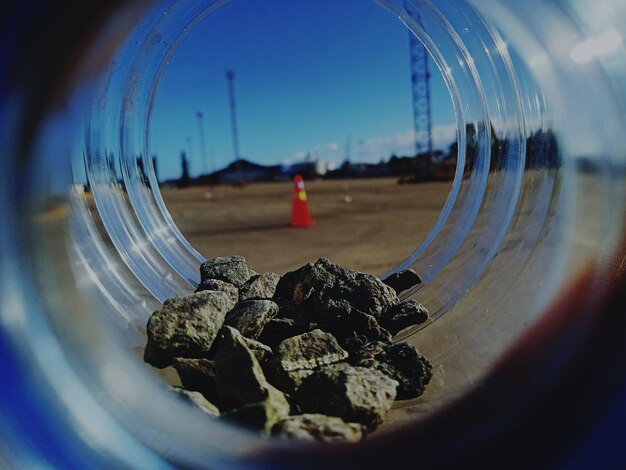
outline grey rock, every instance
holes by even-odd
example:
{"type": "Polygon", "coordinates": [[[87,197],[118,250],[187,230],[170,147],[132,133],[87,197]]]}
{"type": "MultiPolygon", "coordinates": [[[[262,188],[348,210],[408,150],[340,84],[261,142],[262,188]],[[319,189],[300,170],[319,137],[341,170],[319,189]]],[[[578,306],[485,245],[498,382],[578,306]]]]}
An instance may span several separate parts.
{"type": "Polygon", "coordinates": [[[375,369],[383,373],[388,377],[398,382],[396,399],[403,400],[415,398],[423,394],[425,388],[432,378],[432,366],[427,359],[418,352],[415,347],[406,343],[400,343],[389,346],[372,358],[367,358],[360,361],[358,365],[364,367],[375,369]]]}
{"type": "Polygon", "coordinates": [[[276,358],[284,371],[291,371],[305,369],[311,369],[320,366],[342,361],[348,357],[348,353],[341,348],[332,334],[316,329],[315,330],[283,340],[279,345],[276,352],[276,358]]]}
{"type": "Polygon", "coordinates": [[[327,416],[320,414],[301,414],[303,415],[290,416],[276,423],[272,429],[272,435],[286,438],[297,439],[302,441],[337,442],[357,442],[363,439],[363,425],[356,423],[347,423],[337,417],[327,416]]]}
{"type": "Polygon", "coordinates": [[[267,382],[260,365],[254,354],[247,346],[242,334],[230,327],[226,326],[221,330],[215,359],[216,363],[216,385],[220,408],[226,410],[240,407],[247,404],[263,402],[274,392],[281,393],[267,382]]]}
{"type": "Polygon", "coordinates": [[[268,346],[258,341],[245,337],[243,337],[244,342],[254,355],[259,362],[266,360],[272,357],[273,353],[272,349],[268,346]]]}
{"type": "Polygon", "coordinates": [[[390,306],[385,310],[379,321],[380,325],[389,331],[393,336],[405,328],[426,322],[429,318],[428,310],[421,303],[411,299],[390,306]]]}
{"type": "Polygon", "coordinates": [[[219,409],[212,403],[208,400],[200,393],[195,391],[191,391],[176,387],[170,387],[170,389],[186,402],[191,404],[200,409],[204,412],[211,416],[216,417],[220,415],[219,409]]]}
{"type": "Polygon", "coordinates": [[[234,303],[226,293],[214,291],[204,291],[185,297],[179,297],[166,300],[162,309],[153,313],[147,324],[147,332],[148,340],[144,355],[144,360],[155,367],[162,368],[169,366],[175,357],[201,358],[207,356],[213,342],[223,324],[226,313],[233,307],[234,303]]]}
{"type": "Polygon", "coordinates": [[[240,303],[226,315],[224,323],[236,329],[245,336],[252,339],[257,339],[260,335],[265,326],[278,312],[278,306],[272,300],[249,300],[240,303]]]}
{"type": "Polygon", "coordinates": [[[238,256],[230,256],[228,257],[217,257],[206,261],[201,264],[200,271],[202,283],[210,279],[216,279],[231,283],[237,287],[243,286],[249,279],[251,275],[245,258],[238,256]]]}
{"type": "Polygon", "coordinates": [[[351,366],[347,364],[341,363],[322,368],[304,380],[296,392],[296,400],[303,413],[318,413],[342,418],[345,422],[356,422],[364,425],[367,431],[371,432],[380,424],[391,407],[396,396],[397,381],[391,379],[377,370],[351,366]]]}
{"type": "Polygon", "coordinates": [[[341,316],[333,319],[327,318],[324,322],[319,325],[321,329],[329,332],[335,336],[340,346],[346,350],[352,355],[356,354],[366,345],[373,342],[382,342],[387,344],[391,343],[392,336],[389,332],[380,326],[374,317],[354,309],[353,308],[348,316],[341,316]]]}
{"type": "Polygon", "coordinates": [[[283,392],[289,395],[293,395],[301,384],[306,378],[314,373],[314,369],[306,369],[291,371],[285,371],[281,366],[279,360],[278,362],[275,357],[274,359],[267,361],[262,364],[263,370],[268,382],[283,392]]]}
{"type": "Polygon", "coordinates": [[[182,385],[184,389],[201,393],[206,398],[211,401],[217,401],[217,396],[215,376],[215,362],[207,359],[174,358],[173,365],[179,376],[182,385]]]}
{"type": "Polygon", "coordinates": [[[283,394],[278,390],[270,388],[266,399],[261,402],[244,405],[230,410],[222,415],[223,419],[248,427],[268,433],[276,423],[282,420],[290,414],[290,405],[283,394]]]}
{"type": "Polygon", "coordinates": [[[397,294],[414,287],[422,283],[420,276],[411,268],[392,274],[386,278],[381,281],[395,290],[397,294]]]}
{"type": "Polygon", "coordinates": [[[255,276],[250,278],[242,287],[240,293],[240,300],[265,299],[273,299],[277,285],[280,279],[280,275],[273,273],[266,273],[264,274],[255,276]]]}
{"type": "Polygon", "coordinates": [[[227,282],[216,279],[208,279],[201,282],[196,289],[195,292],[208,291],[219,291],[224,292],[229,295],[229,296],[235,304],[239,301],[239,289],[232,284],[227,282]]]}

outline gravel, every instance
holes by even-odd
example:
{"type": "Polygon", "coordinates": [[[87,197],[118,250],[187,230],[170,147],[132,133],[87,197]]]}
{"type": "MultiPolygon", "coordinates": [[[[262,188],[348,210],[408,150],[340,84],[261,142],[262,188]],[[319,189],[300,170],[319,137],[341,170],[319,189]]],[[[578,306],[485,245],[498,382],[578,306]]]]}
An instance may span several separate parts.
{"type": "Polygon", "coordinates": [[[406,328],[426,322],[429,317],[427,309],[414,299],[401,301],[396,295],[421,283],[418,274],[410,269],[394,274],[383,281],[372,275],[349,270],[322,258],[280,277],[274,273],[259,274],[249,268],[243,256],[215,257],[200,266],[201,281],[193,295],[165,300],[162,309],[153,313],[147,324],[148,340],[144,355],[145,362],[159,368],[174,365],[183,388],[173,389],[177,394],[212,416],[256,430],[263,435],[317,442],[358,442],[381,424],[395,400],[413,399],[423,394],[432,377],[433,366],[414,346],[404,343],[392,344],[392,337],[406,328]]]}

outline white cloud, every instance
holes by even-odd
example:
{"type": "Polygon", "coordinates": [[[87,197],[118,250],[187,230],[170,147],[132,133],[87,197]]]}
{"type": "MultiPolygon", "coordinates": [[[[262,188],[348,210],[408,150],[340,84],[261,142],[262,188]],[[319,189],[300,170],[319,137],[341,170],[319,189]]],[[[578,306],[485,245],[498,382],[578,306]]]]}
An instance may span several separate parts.
{"type": "MultiPolygon", "coordinates": [[[[359,157],[367,161],[377,161],[381,158],[387,158],[393,153],[400,155],[412,155],[415,151],[415,141],[413,128],[396,134],[365,139],[359,149],[361,155],[354,155],[355,158],[359,157]]],[[[432,128],[433,148],[438,149],[446,150],[450,144],[456,140],[456,124],[436,126],[432,128]]]]}
{"type": "MultiPolygon", "coordinates": [[[[402,156],[415,154],[414,132],[412,128],[394,134],[358,139],[353,138],[351,144],[351,153],[350,157],[352,161],[373,162],[378,162],[382,159],[387,159],[393,154],[402,156]]],[[[337,142],[329,142],[322,145],[313,146],[310,151],[302,150],[293,153],[290,157],[283,159],[284,165],[303,161],[310,154],[312,158],[339,164],[345,157],[341,144],[337,142]]],[[[447,150],[450,144],[456,140],[456,124],[445,125],[433,127],[432,132],[434,149],[447,150]]]]}

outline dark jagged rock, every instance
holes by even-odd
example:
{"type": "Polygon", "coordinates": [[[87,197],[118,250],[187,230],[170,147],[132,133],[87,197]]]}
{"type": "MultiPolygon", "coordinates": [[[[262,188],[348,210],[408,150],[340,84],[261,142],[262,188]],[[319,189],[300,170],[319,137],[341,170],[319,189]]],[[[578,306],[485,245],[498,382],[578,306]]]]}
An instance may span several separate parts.
{"type": "Polygon", "coordinates": [[[174,358],[173,365],[179,376],[182,385],[184,389],[198,392],[205,396],[208,400],[217,402],[217,395],[215,377],[215,362],[207,359],[174,358]]]}
{"type": "Polygon", "coordinates": [[[394,290],[380,281],[375,276],[350,270],[337,265],[324,258],[320,258],[309,272],[307,272],[296,286],[296,291],[301,286],[300,290],[305,292],[310,288],[314,290],[315,304],[315,312],[322,315],[329,305],[339,303],[343,305],[346,301],[352,308],[378,318],[386,307],[396,300],[396,295],[394,290]]]}
{"type": "Polygon", "coordinates": [[[404,291],[412,288],[422,283],[420,276],[411,268],[392,274],[386,278],[381,281],[391,287],[399,294],[404,291]]]}
{"type": "Polygon", "coordinates": [[[396,398],[402,400],[415,398],[421,395],[424,391],[426,386],[432,378],[432,367],[428,360],[423,356],[411,345],[404,343],[400,343],[389,346],[372,358],[367,358],[362,360],[357,364],[360,366],[375,369],[383,373],[388,377],[398,382],[397,394],[396,398]]]}
{"type": "Polygon", "coordinates": [[[176,387],[170,387],[170,389],[186,402],[191,404],[200,409],[204,412],[211,416],[216,417],[220,415],[220,413],[217,407],[203,396],[201,393],[195,391],[191,391],[176,387]]]}
{"type": "Polygon", "coordinates": [[[316,367],[342,361],[348,357],[348,353],[340,347],[335,338],[330,334],[315,328],[315,330],[296,336],[286,339],[279,344],[276,353],[276,359],[284,371],[291,371],[305,369],[312,369],[316,367]]]}
{"type": "Polygon", "coordinates": [[[174,357],[201,358],[207,356],[213,342],[223,324],[226,313],[233,307],[234,303],[226,293],[214,291],[204,291],[185,297],[179,297],[166,300],[162,309],[153,313],[147,324],[147,332],[148,340],[144,355],[144,360],[154,366],[160,368],[170,366],[174,357]]]}
{"type": "Polygon", "coordinates": [[[240,407],[244,405],[263,402],[267,400],[272,392],[281,393],[268,383],[254,354],[247,346],[241,333],[230,327],[226,326],[221,330],[215,359],[216,363],[216,385],[220,408],[226,410],[240,407]]]}
{"type": "Polygon", "coordinates": [[[276,423],[282,420],[288,416],[290,412],[290,405],[283,394],[277,390],[272,388],[269,389],[267,398],[262,402],[246,404],[228,411],[222,415],[222,418],[256,430],[261,430],[268,433],[276,423]]]}
{"type": "Polygon", "coordinates": [[[227,282],[216,279],[208,279],[201,282],[196,289],[195,292],[210,291],[219,291],[224,292],[230,296],[235,305],[239,300],[239,289],[232,284],[227,282]]]}
{"type": "Polygon", "coordinates": [[[227,314],[224,321],[225,325],[235,328],[245,336],[252,339],[257,339],[260,335],[265,326],[278,312],[278,306],[272,300],[249,300],[240,303],[232,310],[227,314]]]}
{"type": "Polygon", "coordinates": [[[341,418],[316,414],[302,414],[304,415],[290,416],[280,421],[273,426],[272,431],[273,436],[296,439],[303,441],[336,442],[357,442],[363,439],[363,428],[361,424],[355,423],[346,423],[341,418]]]}
{"type": "Polygon", "coordinates": [[[351,366],[347,364],[342,363],[325,367],[316,371],[302,382],[296,393],[296,400],[303,413],[317,413],[339,417],[348,422],[362,423],[369,432],[373,431],[383,420],[386,414],[391,407],[396,396],[397,381],[391,379],[377,370],[351,366]]]}
{"type": "Polygon", "coordinates": [[[308,313],[296,307],[280,307],[279,313],[266,324],[258,340],[274,348],[283,340],[309,331],[310,327],[310,318],[308,313]]]}
{"type": "Polygon", "coordinates": [[[312,290],[306,291],[307,292],[302,291],[301,280],[310,272],[313,267],[313,263],[307,263],[307,264],[296,270],[287,273],[282,276],[277,284],[274,296],[274,300],[282,307],[285,305],[295,305],[304,307],[312,292],[312,290]],[[299,285],[298,289],[295,288],[299,285]]]}
{"type": "Polygon", "coordinates": [[[210,279],[218,279],[232,284],[238,287],[243,286],[249,279],[251,275],[245,258],[238,256],[230,256],[228,257],[217,257],[206,261],[201,264],[200,271],[202,283],[210,279]]]}
{"type": "Polygon", "coordinates": [[[394,335],[406,328],[426,322],[429,318],[428,310],[420,303],[412,299],[387,307],[380,319],[379,323],[393,335],[394,335]]]}
{"type": "Polygon", "coordinates": [[[240,291],[240,300],[266,299],[271,300],[274,296],[277,285],[280,279],[280,275],[273,273],[267,273],[251,277],[242,287],[240,291]]]}
{"type": "Polygon", "coordinates": [[[335,336],[339,344],[351,354],[357,353],[367,344],[374,342],[390,343],[392,336],[388,331],[381,327],[373,316],[364,313],[353,309],[349,315],[339,317],[333,320],[328,319],[323,323],[319,325],[321,329],[329,332],[335,336]]]}
{"type": "Polygon", "coordinates": [[[357,351],[350,356],[349,361],[352,365],[357,365],[361,362],[368,359],[372,359],[378,354],[384,351],[389,345],[389,343],[379,341],[375,341],[370,343],[366,344],[357,351]]]}
{"type": "Polygon", "coordinates": [[[350,321],[350,315],[354,308],[346,299],[337,299],[323,298],[316,306],[316,310],[315,317],[320,324],[346,323],[350,321]]]}

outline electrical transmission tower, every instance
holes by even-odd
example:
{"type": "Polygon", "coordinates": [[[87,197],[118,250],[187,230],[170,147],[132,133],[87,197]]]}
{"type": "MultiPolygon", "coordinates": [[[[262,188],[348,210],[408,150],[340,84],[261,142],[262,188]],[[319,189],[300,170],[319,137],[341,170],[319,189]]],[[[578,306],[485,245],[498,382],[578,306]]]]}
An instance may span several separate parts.
{"type": "Polygon", "coordinates": [[[414,134],[415,142],[415,150],[417,155],[422,155],[426,154],[429,160],[431,158],[433,149],[432,140],[432,118],[431,109],[430,86],[429,56],[425,47],[410,30],[409,33],[410,52],[411,68],[411,77],[413,104],[414,134]]]}

